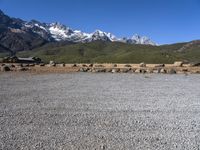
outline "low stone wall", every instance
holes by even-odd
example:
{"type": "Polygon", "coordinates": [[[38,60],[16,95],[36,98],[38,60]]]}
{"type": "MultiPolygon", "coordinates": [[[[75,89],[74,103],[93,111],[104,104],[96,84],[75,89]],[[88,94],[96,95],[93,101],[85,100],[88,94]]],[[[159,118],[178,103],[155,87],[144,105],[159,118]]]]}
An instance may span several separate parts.
{"type": "Polygon", "coordinates": [[[80,67],[79,71],[81,72],[104,73],[108,72],[109,73],[143,73],[143,74],[147,73],[151,73],[170,74],[185,74],[196,73],[200,73],[200,66],[195,66],[192,64],[185,64],[181,62],[176,62],[173,64],[147,64],[143,63],[139,64],[93,64],[91,68],[89,64],[76,64],[77,67],[80,67]]]}
{"type": "Polygon", "coordinates": [[[143,73],[141,74],[150,73],[171,74],[181,73],[183,74],[196,73],[200,73],[200,66],[193,66],[189,64],[185,65],[184,64],[178,65],[178,63],[175,64],[177,65],[171,64],[143,64],[145,63],[137,64],[53,64],[55,63],[49,64],[21,64],[16,64],[12,63],[14,64],[0,64],[0,72],[13,71],[17,72],[22,71],[26,71],[38,73],[51,73],[74,72],[81,72],[102,73],[138,73],[136,74],[143,73]]]}
{"type": "Polygon", "coordinates": [[[200,68],[180,68],[172,67],[164,68],[166,67],[160,68],[150,68],[146,67],[140,68],[95,68],[83,67],[79,69],[80,72],[84,72],[101,73],[138,73],[136,74],[143,73],[141,74],[150,73],[156,73],[165,74],[169,74],[184,73],[182,74],[191,73],[200,73],[200,68]]]}

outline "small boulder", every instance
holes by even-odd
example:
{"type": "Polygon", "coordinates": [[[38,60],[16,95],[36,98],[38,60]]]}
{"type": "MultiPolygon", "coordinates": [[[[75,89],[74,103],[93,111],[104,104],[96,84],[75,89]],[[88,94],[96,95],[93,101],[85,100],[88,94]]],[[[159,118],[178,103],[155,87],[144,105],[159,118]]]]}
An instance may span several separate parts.
{"type": "Polygon", "coordinates": [[[155,65],[156,68],[161,67],[165,67],[165,64],[159,64],[155,65]]]}
{"type": "Polygon", "coordinates": [[[50,60],[49,65],[53,67],[57,65],[56,64],[54,61],[51,61],[50,60]]]}
{"type": "Polygon", "coordinates": [[[36,65],[34,64],[29,64],[29,67],[34,67],[36,65]]]}
{"type": "Polygon", "coordinates": [[[188,72],[188,69],[187,68],[183,68],[182,71],[183,72],[188,72]]]}
{"type": "Polygon", "coordinates": [[[146,64],[143,62],[139,64],[139,67],[146,67],[146,64]]]}
{"type": "Polygon", "coordinates": [[[106,69],[98,69],[98,72],[106,72],[106,69]]]}
{"type": "Polygon", "coordinates": [[[99,64],[94,66],[97,68],[100,68],[105,67],[103,65],[99,64]]]}
{"type": "Polygon", "coordinates": [[[153,73],[153,70],[152,69],[148,69],[147,68],[146,73],[153,73]]]}
{"type": "Polygon", "coordinates": [[[24,67],[23,67],[19,67],[18,66],[17,71],[27,71],[29,69],[24,67]]]}
{"type": "Polygon", "coordinates": [[[141,69],[137,69],[136,68],[135,73],[141,73],[141,69]]]}
{"type": "Polygon", "coordinates": [[[182,67],[184,63],[181,61],[178,61],[174,62],[174,67],[182,67]]]}
{"type": "Polygon", "coordinates": [[[157,74],[161,72],[161,69],[159,67],[158,69],[154,69],[153,72],[153,73],[157,74]]]}
{"type": "Polygon", "coordinates": [[[142,74],[146,73],[146,70],[145,69],[141,69],[141,73],[144,73],[142,74]]]}
{"type": "Polygon", "coordinates": [[[73,64],[72,67],[78,67],[78,65],[77,64],[73,64]]]}
{"type": "Polygon", "coordinates": [[[195,70],[194,72],[193,70],[193,73],[200,74],[200,71],[199,70],[195,70]]]}
{"type": "Polygon", "coordinates": [[[112,69],[111,73],[112,71],[112,73],[116,73],[120,71],[119,69],[112,69]]]}
{"type": "Polygon", "coordinates": [[[59,67],[65,67],[65,64],[63,62],[62,64],[58,64],[59,67]]]}
{"type": "Polygon", "coordinates": [[[133,67],[131,65],[127,64],[123,67],[133,67]]]}
{"type": "Polygon", "coordinates": [[[198,63],[191,63],[190,62],[189,67],[196,67],[200,66],[200,63],[196,62],[198,63]]]}
{"type": "Polygon", "coordinates": [[[167,72],[167,73],[172,74],[176,74],[176,70],[172,68],[171,70],[170,68],[167,72]]]}
{"type": "Polygon", "coordinates": [[[21,64],[21,67],[29,67],[29,64],[21,64]]]}
{"type": "Polygon", "coordinates": [[[128,72],[132,73],[135,73],[136,69],[135,68],[130,68],[132,69],[128,72]]]}
{"type": "Polygon", "coordinates": [[[129,68],[121,68],[120,71],[122,73],[126,73],[131,69],[129,68]]]}
{"type": "Polygon", "coordinates": [[[119,65],[115,64],[114,63],[113,67],[117,67],[119,65]]]}
{"type": "Polygon", "coordinates": [[[107,67],[106,72],[112,72],[112,69],[108,68],[107,67]]]}
{"type": "Polygon", "coordinates": [[[167,73],[167,72],[163,67],[160,71],[160,73],[164,73],[163,74],[167,73]]]}
{"type": "Polygon", "coordinates": [[[88,72],[89,68],[80,68],[80,70],[78,71],[83,72],[88,72]]]}
{"type": "Polygon", "coordinates": [[[6,72],[7,71],[11,71],[10,67],[6,66],[2,66],[1,69],[1,71],[6,72]]]}
{"type": "Polygon", "coordinates": [[[82,64],[82,67],[89,67],[85,64],[82,64]]]}
{"type": "Polygon", "coordinates": [[[44,63],[40,63],[39,66],[42,67],[46,65],[44,63]]]}
{"type": "Polygon", "coordinates": [[[15,65],[13,64],[10,65],[11,68],[15,68],[15,65]]]}
{"type": "Polygon", "coordinates": [[[93,64],[89,64],[89,67],[93,67],[94,65],[93,64]]]}

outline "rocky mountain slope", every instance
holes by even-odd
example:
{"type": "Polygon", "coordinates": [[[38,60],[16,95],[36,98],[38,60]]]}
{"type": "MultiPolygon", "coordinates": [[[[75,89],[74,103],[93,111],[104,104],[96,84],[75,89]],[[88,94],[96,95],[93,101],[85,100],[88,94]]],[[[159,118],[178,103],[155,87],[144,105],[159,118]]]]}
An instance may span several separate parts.
{"type": "Polygon", "coordinates": [[[92,33],[87,33],[76,30],[74,30],[66,26],[59,23],[42,23],[38,21],[34,20],[28,21],[29,22],[19,19],[10,17],[6,15],[0,10],[0,38],[1,48],[5,48],[3,49],[7,51],[11,51],[14,53],[18,51],[28,50],[36,48],[50,42],[58,42],[63,41],[72,43],[86,43],[95,41],[116,42],[120,42],[132,44],[157,45],[150,39],[150,38],[137,35],[135,35],[131,38],[118,38],[112,34],[97,30],[92,33]]]}

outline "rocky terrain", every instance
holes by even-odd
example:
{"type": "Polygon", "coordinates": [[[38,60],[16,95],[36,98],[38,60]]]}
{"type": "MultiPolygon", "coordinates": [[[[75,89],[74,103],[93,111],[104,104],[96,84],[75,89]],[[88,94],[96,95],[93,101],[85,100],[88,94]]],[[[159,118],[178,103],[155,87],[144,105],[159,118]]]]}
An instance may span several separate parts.
{"type": "Polygon", "coordinates": [[[200,109],[199,96],[200,80],[199,75],[164,75],[154,74],[150,75],[132,74],[102,74],[81,73],[59,74],[33,75],[24,73],[22,74],[0,73],[0,148],[4,150],[17,149],[70,149],[75,150],[79,149],[83,150],[90,149],[116,149],[120,150],[129,149],[145,150],[143,149],[164,150],[174,149],[181,150],[198,150],[200,147],[200,109]]]}
{"type": "Polygon", "coordinates": [[[173,63],[175,64],[147,64],[143,63],[137,64],[113,64],[109,63],[99,64],[67,64],[63,63],[61,64],[57,64],[53,61],[50,61],[49,64],[42,63],[38,64],[33,64],[13,63],[0,63],[0,72],[29,72],[38,74],[43,73],[61,73],[76,72],[80,72],[101,73],[119,73],[146,74],[199,74],[200,72],[200,64],[198,63],[186,63],[179,61],[173,63]]]}

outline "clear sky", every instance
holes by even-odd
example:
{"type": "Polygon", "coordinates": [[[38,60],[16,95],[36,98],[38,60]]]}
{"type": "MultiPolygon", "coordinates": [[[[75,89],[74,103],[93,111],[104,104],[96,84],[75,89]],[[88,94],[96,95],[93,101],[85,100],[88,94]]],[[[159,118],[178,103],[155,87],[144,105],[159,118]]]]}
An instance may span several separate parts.
{"type": "Polygon", "coordinates": [[[159,44],[171,43],[195,40],[196,39],[200,39],[200,0],[0,0],[0,9],[10,16],[21,18],[27,21],[33,19],[48,23],[53,22],[60,22],[74,29],[78,29],[87,32],[92,32],[97,29],[112,33],[119,37],[129,36],[130,38],[133,34],[146,35],[159,44]]]}

